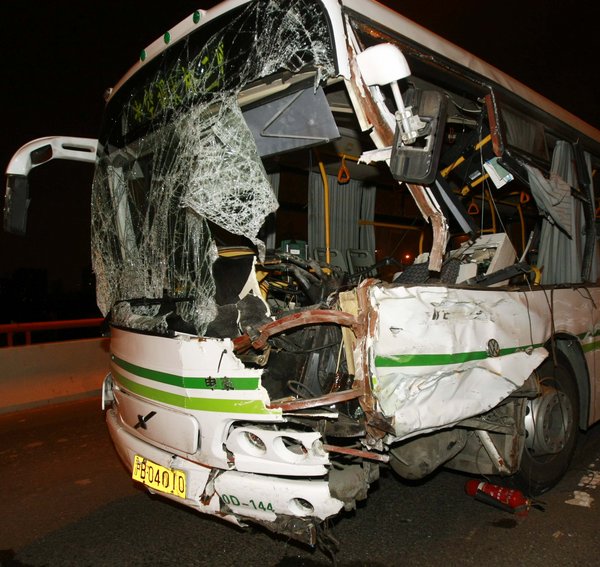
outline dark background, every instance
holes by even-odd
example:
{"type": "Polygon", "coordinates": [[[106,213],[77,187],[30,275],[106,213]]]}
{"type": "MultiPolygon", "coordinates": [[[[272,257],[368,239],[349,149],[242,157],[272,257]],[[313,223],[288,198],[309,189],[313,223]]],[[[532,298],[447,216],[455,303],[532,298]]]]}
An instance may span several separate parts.
{"type": "MultiPolygon", "coordinates": [[[[77,0],[34,2],[27,0],[3,0],[0,4],[2,59],[2,86],[0,164],[4,170],[14,151],[29,140],[48,135],[97,136],[103,109],[103,95],[136,61],[142,49],[197,8],[208,8],[216,2],[182,0],[154,5],[136,0],[92,2],[77,0]]],[[[478,2],[472,1],[409,0],[383,3],[496,66],[592,124],[600,128],[598,62],[600,47],[598,36],[599,19],[595,2],[533,1],[478,2]]],[[[88,317],[99,315],[95,303],[89,251],[90,192],[92,166],[55,161],[32,172],[30,179],[32,202],[29,213],[28,234],[22,237],[0,233],[0,322],[88,317]]]]}

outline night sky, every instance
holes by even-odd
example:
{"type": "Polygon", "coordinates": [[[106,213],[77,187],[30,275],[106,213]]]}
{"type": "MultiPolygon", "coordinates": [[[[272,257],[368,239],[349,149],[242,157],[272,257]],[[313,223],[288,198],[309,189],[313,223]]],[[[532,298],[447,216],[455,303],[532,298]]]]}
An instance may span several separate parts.
{"type": "MultiPolygon", "coordinates": [[[[97,136],[103,108],[103,92],[117,81],[137,59],[141,49],[196,9],[211,7],[215,2],[180,0],[155,4],[133,0],[93,2],[78,0],[58,0],[51,2],[35,2],[24,0],[1,0],[0,14],[4,80],[2,89],[0,161],[4,170],[13,152],[25,142],[38,137],[50,135],[97,136]]],[[[487,2],[473,1],[406,0],[384,3],[508,73],[600,129],[598,62],[600,51],[596,2],[553,0],[487,2]]],[[[35,171],[31,177],[31,203],[27,237],[0,234],[0,283],[20,268],[48,269],[48,283],[69,290],[80,286],[83,271],[89,264],[89,203],[92,169],[90,165],[54,162],[35,171]]]]}

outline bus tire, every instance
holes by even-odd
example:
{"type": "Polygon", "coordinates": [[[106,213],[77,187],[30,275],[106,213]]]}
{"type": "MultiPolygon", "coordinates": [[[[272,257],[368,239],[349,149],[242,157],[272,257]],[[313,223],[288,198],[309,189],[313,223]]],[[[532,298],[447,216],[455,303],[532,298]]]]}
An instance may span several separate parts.
{"type": "Polygon", "coordinates": [[[557,350],[554,356],[550,355],[540,366],[536,372],[542,394],[536,398],[528,401],[526,410],[525,423],[526,438],[516,483],[528,494],[537,495],[544,493],[558,483],[569,467],[576,447],[580,412],[578,391],[574,375],[566,357],[557,350]]]}

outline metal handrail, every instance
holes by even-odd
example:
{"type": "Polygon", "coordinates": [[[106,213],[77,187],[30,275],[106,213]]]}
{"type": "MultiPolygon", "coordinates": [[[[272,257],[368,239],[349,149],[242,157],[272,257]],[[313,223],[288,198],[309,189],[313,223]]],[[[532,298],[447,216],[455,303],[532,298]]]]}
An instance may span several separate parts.
{"type": "Polygon", "coordinates": [[[20,323],[0,324],[0,334],[7,334],[7,346],[14,346],[14,333],[25,333],[25,345],[31,345],[31,333],[36,331],[59,330],[65,329],[80,328],[101,326],[104,322],[104,318],[88,318],[86,319],[49,321],[20,323]]]}

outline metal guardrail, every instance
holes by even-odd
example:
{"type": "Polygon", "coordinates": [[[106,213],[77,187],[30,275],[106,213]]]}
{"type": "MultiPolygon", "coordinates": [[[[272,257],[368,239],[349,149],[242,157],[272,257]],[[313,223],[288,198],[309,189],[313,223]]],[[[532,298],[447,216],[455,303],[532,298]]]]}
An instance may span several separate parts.
{"type": "Polygon", "coordinates": [[[42,331],[57,330],[92,327],[99,327],[104,323],[104,318],[88,318],[86,319],[51,321],[20,323],[0,324],[0,335],[6,334],[7,338],[7,346],[14,346],[14,334],[25,334],[25,345],[31,345],[31,332],[42,331]]]}

